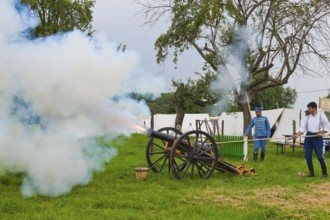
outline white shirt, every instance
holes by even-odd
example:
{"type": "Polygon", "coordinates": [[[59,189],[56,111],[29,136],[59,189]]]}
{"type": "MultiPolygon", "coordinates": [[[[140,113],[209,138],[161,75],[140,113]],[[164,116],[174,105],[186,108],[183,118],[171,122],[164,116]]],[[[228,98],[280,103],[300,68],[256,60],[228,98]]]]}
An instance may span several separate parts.
{"type": "Polygon", "coordinates": [[[312,114],[311,114],[307,116],[303,119],[302,123],[299,129],[299,131],[303,133],[307,131],[309,132],[316,133],[320,130],[324,130],[328,132],[330,131],[330,124],[327,118],[324,114],[317,113],[314,117],[312,114]]]}

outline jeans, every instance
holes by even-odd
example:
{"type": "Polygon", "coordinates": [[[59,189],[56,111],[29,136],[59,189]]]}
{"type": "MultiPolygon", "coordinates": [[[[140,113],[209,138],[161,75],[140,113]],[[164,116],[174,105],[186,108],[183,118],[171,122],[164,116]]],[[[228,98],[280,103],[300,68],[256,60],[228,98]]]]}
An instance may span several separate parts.
{"type": "MultiPolygon", "coordinates": [[[[326,164],[323,155],[323,141],[322,137],[306,137],[304,143],[304,154],[306,161],[308,165],[312,165],[312,154],[313,148],[315,152],[321,166],[326,164]]],[[[317,134],[315,133],[307,132],[306,136],[313,135],[317,134]]]]}

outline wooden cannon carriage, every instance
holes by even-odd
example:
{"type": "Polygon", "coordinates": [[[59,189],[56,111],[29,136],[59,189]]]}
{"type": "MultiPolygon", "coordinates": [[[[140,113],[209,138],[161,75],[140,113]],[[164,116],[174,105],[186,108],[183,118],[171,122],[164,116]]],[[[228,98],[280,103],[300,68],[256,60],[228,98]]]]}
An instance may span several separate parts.
{"type": "Polygon", "coordinates": [[[209,178],[215,170],[222,172],[227,172],[239,175],[247,174],[254,175],[255,171],[253,168],[245,169],[244,166],[236,166],[225,161],[218,156],[218,148],[217,144],[212,136],[206,132],[198,130],[194,130],[184,133],[175,128],[170,127],[166,127],[155,131],[150,129],[146,132],[150,139],[149,140],[146,149],[146,159],[150,168],[157,173],[166,168],[174,174],[177,179],[181,179],[188,175],[192,178],[197,177],[205,179],[209,178]]]}

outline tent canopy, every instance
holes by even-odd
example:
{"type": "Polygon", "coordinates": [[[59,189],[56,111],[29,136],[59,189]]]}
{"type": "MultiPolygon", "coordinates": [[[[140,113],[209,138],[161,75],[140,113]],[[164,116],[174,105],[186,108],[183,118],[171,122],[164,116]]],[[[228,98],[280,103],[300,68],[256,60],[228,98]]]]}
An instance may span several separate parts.
{"type": "Polygon", "coordinates": [[[284,136],[282,135],[292,134],[298,131],[299,127],[300,127],[301,121],[305,116],[305,114],[302,110],[296,109],[284,109],[281,116],[275,131],[272,137],[271,142],[285,142],[284,136]]]}
{"type": "MultiPolygon", "coordinates": [[[[305,116],[305,112],[299,109],[295,109],[279,108],[281,109],[266,110],[262,111],[262,115],[268,117],[273,134],[271,141],[279,142],[277,139],[282,139],[284,134],[291,134],[294,132],[293,127],[293,121],[295,121],[295,128],[297,132],[301,122],[305,116]]],[[[185,132],[196,129],[196,120],[207,120],[211,126],[210,119],[217,121],[221,131],[223,128],[223,135],[229,135],[240,136],[244,133],[243,128],[243,112],[238,112],[228,113],[224,112],[218,117],[210,118],[208,114],[185,114],[182,127],[182,131],[185,132]]],[[[154,129],[157,130],[164,127],[174,127],[176,114],[154,114],[154,129]]],[[[207,131],[206,127],[204,124],[201,129],[204,131],[207,131]]],[[[251,111],[251,114],[254,118],[255,114],[254,111],[251,111]]],[[[323,112],[321,108],[319,112],[323,112]]]]}
{"type": "MultiPolygon", "coordinates": [[[[243,130],[244,127],[243,114],[242,112],[238,112],[228,113],[224,112],[220,115],[219,124],[221,124],[223,120],[223,129],[221,125],[221,127],[223,130],[224,135],[243,135],[244,131],[243,130]]],[[[269,121],[271,129],[273,127],[278,120],[282,113],[284,109],[280,108],[281,109],[267,110],[262,111],[262,115],[267,117],[269,121]]],[[[253,118],[255,115],[254,111],[250,112],[253,118]]],[[[252,130],[253,134],[254,130],[252,130]]]]}
{"type": "MultiPolygon", "coordinates": [[[[157,130],[164,127],[175,127],[175,122],[176,114],[155,114],[154,117],[154,129],[157,130]]],[[[209,115],[207,114],[185,114],[182,126],[182,131],[185,132],[196,129],[196,120],[209,120],[209,115]]],[[[203,127],[202,130],[204,130],[203,127]]]]}

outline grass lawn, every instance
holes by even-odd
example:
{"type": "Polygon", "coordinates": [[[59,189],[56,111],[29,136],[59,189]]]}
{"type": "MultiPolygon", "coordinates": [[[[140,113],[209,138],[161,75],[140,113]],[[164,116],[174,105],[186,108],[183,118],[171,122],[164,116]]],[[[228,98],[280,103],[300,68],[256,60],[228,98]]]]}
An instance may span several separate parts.
{"type": "MultiPolygon", "coordinates": [[[[131,219],[268,219],[330,219],[330,179],[322,179],[319,163],[314,156],[314,163],[316,176],[312,178],[302,178],[297,175],[299,171],[307,172],[307,167],[303,155],[303,150],[299,148],[293,154],[290,148],[283,154],[276,154],[276,145],[268,144],[265,161],[252,162],[252,154],[249,155],[249,160],[246,165],[255,168],[257,175],[240,177],[232,174],[215,171],[209,180],[185,178],[181,180],[177,180],[172,173],[165,170],[158,174],[149,171],[147,179],[139,182],[135,177],[134,168],[138,166],[146,166],[145,149],[148,138],[141,134],[135,134],[130,137],[120,137],[112,143],[118,150],[118,155],[105,165],[105,170],[94,174],[92,181],[87,186],[76,186],[70,193],[56,198],[40,196],[35,196],[31,198],[23,198],[20,192],[20,187],[22,180],[22,175],[7,174],[0,177],[0,219],[131,219]]],[[[327,153],[326,157],[328,168],[330,167],[327,153]]]]}

